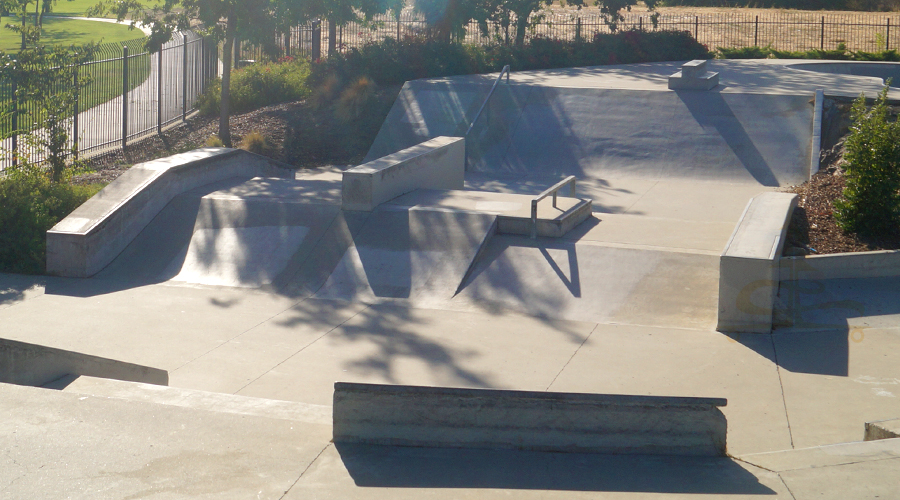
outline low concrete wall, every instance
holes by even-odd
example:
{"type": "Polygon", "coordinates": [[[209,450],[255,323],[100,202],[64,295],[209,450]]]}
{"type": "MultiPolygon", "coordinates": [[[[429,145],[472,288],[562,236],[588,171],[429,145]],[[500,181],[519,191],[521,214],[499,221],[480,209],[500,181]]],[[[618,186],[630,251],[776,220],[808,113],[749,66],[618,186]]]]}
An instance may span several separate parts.
{"type": "Polygon", "coordinates": [[[797,194],[768,192],[761,194],[750,200],[720,258],[720,269],[717,330],[731,332],[768,333],[772,327],[772,314],[779,283],[779,261],[789,221],[797,202],[797,194]]]}
{"type": "Polygon", "coordinates": [[[461,137],[449,137],[441,136],[421,143],[417,145],[350,169],[343,172],[342,193],[342,208],[346,210],[371,211],[380,204],[416,189],[463,189],[465,169],[465,140],[461,137]]]}
{"type": "Polygon", "coordinates": [[[160,385],[168,385],[168,375],[166,371],[150,367],[59,349],[33,344],[4,339],[0,339],[0,382],[33,386],[40,386],[66,375],[84,375],[160,385]]]}
{"type": "Polygon", "coordinates": [[[232,177],[293,177],[293,172],[276,161],[241,150],[222,148],[205,148],[135,165],[47,232],[47,273],[69,277],[89,277],[106,267],[174,197],[191,189],[232,177]]]}
{"type": "Polygon", "coordinates": [[[342,442],[426,447],[489,448],[581,452],[716,456],[726,454],[726,419],[717,407],[726,405],[726,399],[556,393],[380,385],[336,382],[334,392],[333,421],[334,442],[342,442]]]}
{"type": "Polygon", "coordinates": [[[780,281],[811,280],[893,277],[900,276],[900,251],[896,250],[879,251],[787,257],[780,258],[780,281]]]}

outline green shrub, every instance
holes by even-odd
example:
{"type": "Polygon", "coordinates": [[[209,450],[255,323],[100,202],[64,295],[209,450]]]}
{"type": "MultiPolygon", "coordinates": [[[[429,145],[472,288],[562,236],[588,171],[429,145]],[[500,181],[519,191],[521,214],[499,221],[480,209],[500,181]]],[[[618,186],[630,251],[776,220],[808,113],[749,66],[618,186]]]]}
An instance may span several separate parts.
{"type": "Polygon", "coordinates": [[[887,102],[888,87],[886,85],[871,108],[867,108],[864,94],[854,101],[851,113],[853,123],[850,134],[845,142],[845,169],[846,185],[842,198],[834,202],[834,215],[837,222],[845,231],[853,232],[865,237],[877,239],[900,229],[900,123],[889,120],[890,112],[887,102]]]}
{"type": "Polygon", "coordinates": [[[495,72],[508,63],[513,71],[540,69],[696,59],[712,57],[709,51],[687,32],[629,30],[595,35],[590,41],[584,42],[558,40],[539,36],[531,39],[522,47],[495,45],[474,46],[416,37],[408,37],[399,41],[390,38],[378,43],[370,43],[315,64],[309,79],[311,87],[318,88],[331,79],[341,87],[357,80],[361,76],[367,76],[379,85],[390,85],[420,78],[495,72]]]}
{"type": "Polygon", "coordinates": [[[216,135],[212,135],[206,140],[205,145],[207,147],[224,147],[223,141],[216,135]]]}
{"type": "Polygon", "coordinates": [[[255,154],[266,154],[270,148],[267,140],[262,134],[256,131],[254,131],[245,135],[240,142],[239,148],[255,154]]]}
{"type": "MultiPolygon", "coordinates": [[[[307,80],[310,68],[308,61],[288,59],[280,62],[254,64],[242,69],[233,70],[231,78],[230,110],[235,114],[256,109],[263,106],[285,102],[300,100],[310,95],[307,80]]],[[[218,115],[221,84],[220,80],[216,80],[207,89],[197,102],[201,113],[208,116],[218,115]]]]}
{"type": "Polygon", "coordinates": [[[900,61],[900,53],[893,49],[872,52],[858,51],[849,51],[844,43],[840,43],[836,49],[825,50],[815,49],[804,51],[785,51],[773,49],[771,46],[761,47],[756,46],[740,48],[716,48],[716,57],[723,59],[756,59],[767,58],[790,59],[817,59],[871,61],[900,61]]]}
{"type": "Polygon", "coordinates": [[[0,178],[0,204],[3,208],[0,212],[0,271],[18,273],[37,274],[45,271],[46,231],[101,189],[99,185],[83,186],[71,185],[64,182],[53,183],[46,172],[26,162],[20,166],[4,169],[4,176],[0,178]]]}

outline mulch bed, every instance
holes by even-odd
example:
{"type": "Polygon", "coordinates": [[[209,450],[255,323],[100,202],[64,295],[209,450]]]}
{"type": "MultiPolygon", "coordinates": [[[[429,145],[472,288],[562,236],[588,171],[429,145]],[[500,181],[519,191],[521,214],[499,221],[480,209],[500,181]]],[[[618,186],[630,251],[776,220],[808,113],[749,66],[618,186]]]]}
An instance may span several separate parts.
{"type": "Polygon", "coordinates": [[[900,234],[886,235],[876,240],[864,239],[857,235],[844,232],[837,224],[833,216],[833,202],[841,197],[846,183],[842,168],[843,160],[843,139],[830,150],[823,152],[819,171],[807,182],[799,186],[791,187],[786,191],[799,194],[798,205],[794,212],[789,226],[785,254],[803,255],[808,253],[828,254],[900,249],[900,234]]]}

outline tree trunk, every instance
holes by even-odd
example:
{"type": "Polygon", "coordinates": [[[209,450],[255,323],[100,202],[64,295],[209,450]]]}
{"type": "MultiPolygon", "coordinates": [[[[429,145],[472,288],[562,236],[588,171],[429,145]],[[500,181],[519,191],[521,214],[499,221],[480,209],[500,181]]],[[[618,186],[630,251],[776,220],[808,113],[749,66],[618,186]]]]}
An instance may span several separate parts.
{"type": "Polygon", "coordinates": [[[237,20],[236,15],[232,9],[227,18],[227,22],[223,52],[223,71],[221,87],[220,102],[219,137],[225,147],[232,147],[231,141],[229,121],[230,107],[230,82],[232,70],[232,64],[233,50],[237,20]]]}
{"type": "Polygon", "coordinates": [[[515,42],[516,46],[520,48],[523,47],[527,28],[528,26],[528,15],[522,16],[517,13],[516,22],[516,38],[515,42]]]}

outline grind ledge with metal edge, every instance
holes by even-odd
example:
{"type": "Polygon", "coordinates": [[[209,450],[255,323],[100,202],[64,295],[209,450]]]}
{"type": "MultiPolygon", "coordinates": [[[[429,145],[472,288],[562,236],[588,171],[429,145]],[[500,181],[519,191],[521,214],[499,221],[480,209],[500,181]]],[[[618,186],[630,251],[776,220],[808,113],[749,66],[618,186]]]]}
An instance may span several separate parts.
{"type": "Polygon", "coordinates": [[[333,401],[333,438],[335,442],[422,447],[512,449],[541,451],[628,454],[722,456],[726,454],[726,418],[718,407],[728,404],[725,398],[667,397],[518,391],[371,384],[335,382],[333,401]]]}

